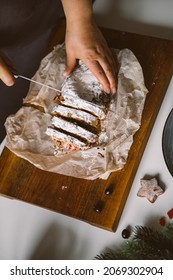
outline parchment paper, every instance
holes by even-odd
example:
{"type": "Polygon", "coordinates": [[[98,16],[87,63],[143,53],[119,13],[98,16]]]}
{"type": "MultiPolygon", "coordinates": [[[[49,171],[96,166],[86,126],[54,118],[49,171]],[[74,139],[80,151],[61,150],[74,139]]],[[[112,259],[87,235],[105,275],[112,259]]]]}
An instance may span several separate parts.
{"type": "MultiPolygon", "coordinates": [[[[70,176],[92,180],[98,178],[107,179],[111,172],[121,169],[125,164],[128,157],[128,153],[133,142],[133,137],[136,131],[140,128],[142,113],[147,92],[144,82],[142,69],[135,55],[129,49],[115,50],[120,67],[118,75],[118,86],[117,93],[111,101],[110,107],[111,111],[108,112],[107,117],[102,123],[102,133],[99,140],[107,144],[102,147],[98,146],[84,151],[77,151],[66,154],[59,154],[55,156],[55,149],[54,144],[50,138],[45,132],[50,122],[51,117],[50,113],[54,105],[52,101],[57,92],[35,84],[31,83],[29,91],[24,101],[25,104],[32,104],[32,106],[24,106],[14,115],[8,117],[5,124],[7,133],[7,139],[6,146],[17,155],[27,160],[39,168],[48,171],[70,176]]],[[[66,55],[64,45],[57,45],[52,52],[43,59],[38,70],[33,78],[42,83],[61,89],[64,79],[63,73],[65,68],[66,55]]],[[[98,86],[100,86],[96,79],[88,69],[87,78],[83,77],[82,81],[86,87],[90,88],[90,83],[94,83],[98,86]]]]}

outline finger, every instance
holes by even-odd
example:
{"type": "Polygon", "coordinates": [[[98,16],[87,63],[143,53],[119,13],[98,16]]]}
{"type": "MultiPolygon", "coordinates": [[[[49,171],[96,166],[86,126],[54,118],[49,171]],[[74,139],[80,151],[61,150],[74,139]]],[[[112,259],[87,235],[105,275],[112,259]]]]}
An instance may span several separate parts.
{"type": "Polygon", "coordinates": [[[117,77],[118,71],[118,62],[116,54],[112,49],[108,50],[110,51],[109,63],[112,65],[112,69],[115,76],[116,77],[117,77]]]}
{"type": "Polygon", "coordinates": [[[105,72],[110,83],[111,91],[114,92],[115,92],[115,87],[117,90],[117,83],[118,67],[118,63],[116,53],[111,49],[109,47],[105,53],[106,55],[98,57],[97,61],[98,61],[105,72]]]}
{"type": "Polygon", "coordinates": [[[73,71],[76,65],[76,58],[72,56],[67,54],[66,61],[66,68],[64,74],[65,76],[69,76],[73,71]]]}
{"type": "Polygon", "coordinates": [[[110,85],[109,81],[106,75],[105,74],[105,73],[100,65],[97,61],[87,62],[83,61],[90,70],[100,83],[101,84],[103,89],[105,92],[109,93],[111,92],[110,85]]]}
{"type": "Polygon", "coordinates": [[[106,58],[99,59],[98,63],[102,66],[101,67],[103,70],[105,74],[107,79],[108,79],[110,86],[111,92],[114,93],[116,92],[117,85],[116,80],[115,69],[112,64],[110,64],[106,58]]]}
{"type": "Polygon", "coordinates": [[[0,58],[0,78],[7,86],[11,86],[14,85],[15,81],[15,79],[4,62],[2,58],[0,58]]]}

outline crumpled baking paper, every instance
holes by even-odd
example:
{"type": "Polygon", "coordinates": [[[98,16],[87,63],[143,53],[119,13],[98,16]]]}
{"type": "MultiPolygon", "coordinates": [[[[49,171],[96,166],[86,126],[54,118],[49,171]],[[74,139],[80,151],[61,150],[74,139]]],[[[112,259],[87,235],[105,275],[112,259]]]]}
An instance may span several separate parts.
{"type": "MultiPolygon", "coordinates": [[[[107,143],[104,147],[100,146],[91,148],[85,151],[77,151],[66,154],[54,155],[55,149],[54,144],[50,138],[45,132],[47,127],[50,123],[51,117],[50,113],[54,105],[52,101],[57,94],[56,91],[31,83],[29,91],[23,103],[29,106],[24,106],[14,115],[9,116],[6,121],[5,125],[7,133],[7,139],[6,146],[17,155],[27,160],[39,168],[48,171],[70,176],[92,180],[98,178],[103,179],[107,179],[110,173],[123,168],[128,158],[128,153],[133,142],[133,137],[136,131],[140,128],[142,113],[147,92],[144,82],[143,71],[135,55],[128,49],[115,50],[120,68],[118,75],[118,87],[116,95],[112,98],[107,118],[103,121],[102,126],[105,130],[103,134],[103,139],[107,139],[107,143]]],[[[63,73],[65,69],[66,55],[64,45],[57,45],[54,50],[43,59],[38,70],[33,78],[37,81],[48,85],[60,90],[65,79],[63,73]]],[[[84,86],[89,86],[90,79],[83,79],[84,86]]],[[[96,84],[98,82],[88,69],[92,82],[94,78],[96,84]]]]}

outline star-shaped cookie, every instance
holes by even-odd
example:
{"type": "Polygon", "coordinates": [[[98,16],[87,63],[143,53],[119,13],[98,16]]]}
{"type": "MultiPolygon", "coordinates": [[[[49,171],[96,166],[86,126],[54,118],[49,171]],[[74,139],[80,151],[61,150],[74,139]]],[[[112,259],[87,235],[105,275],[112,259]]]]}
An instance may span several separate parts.
{"type": "Polygon", "coordinates": [[[137,193],[137,196],[141,197],[145,197],[152,203],[154,203],[159,195],[163,194],[163,189],[159,186],[157,181],[156,178],[151,178],[153,179],[147,180],[141,179],[140,182],[141,186],[137,193]]]}

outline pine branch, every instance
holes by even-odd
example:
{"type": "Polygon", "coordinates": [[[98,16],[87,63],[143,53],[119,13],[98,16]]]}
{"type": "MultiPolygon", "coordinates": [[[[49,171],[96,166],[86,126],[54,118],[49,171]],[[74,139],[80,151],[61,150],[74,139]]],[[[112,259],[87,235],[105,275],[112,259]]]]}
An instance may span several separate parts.
{"type": "MultiPolygon", "coordinates": [[[[125,254],[124,253],[122,248],[117,248],[115,247],[111,249],[109,248],[105,249],[104,252],[103,252],[100,254],[96,255],[95,259],[106,260],[125,260],[127,259],[125,254]]],[[[124,247],[124,245],[126,246],[124,243],[122,247],[124,247]]]]}
{"type": "Polygon", "coordinates": [[[165,237],[166,235],[169,239],[173,239],[173,223],[169,223],[163,230],[164,231],[162,231],[164,235],[165,233],[165,237]]]}
{"type": "Polygon", "coordinates": [[[158,259],[156,260],[167,259],[172,259],[172,255],[168,252],[167,254],[164,249],[163,251],[160,250],[156,250],[156,248],[142,240],[138,239],[132,239],[129,243],[128,247],[127,245],[126,248],[126,255],[127,259],[131,259],[146,260],[153,260],[158,259]]]}
{"type": "Polygon", "coordinates": [[[146,245],[150,246],[152,248],[156,251],[157,251],[158,255],[161,255],[166,258],[171,257],[172,260],[173,256],[173,243],[172,239],[167,237],[163,232],[160,232],[148,227],[136,226],[134,232],[134,240],[143,240],[145,244],[146,245]]]}
{"type": "Polygon", "coordinates": [[[101,255],[96,255],[95,259],[100,260],[122,260],[126,259],[124,255],[120,252],[114,252],[110,250],[109,252],[105,252],[100,254],[101,255]]]}
{"type": "Polygon", "coordinates": [[[136,226],[133,231],[133,234],[129,240],[125,242],[118,250],[117,248],[108,250],[95,257],[95,259],[106,260],[160,260],[164,259],[169,260],[173,260],[173,224],[168,224],[165,229],[159,232],[148,227],[136,226]]]}

